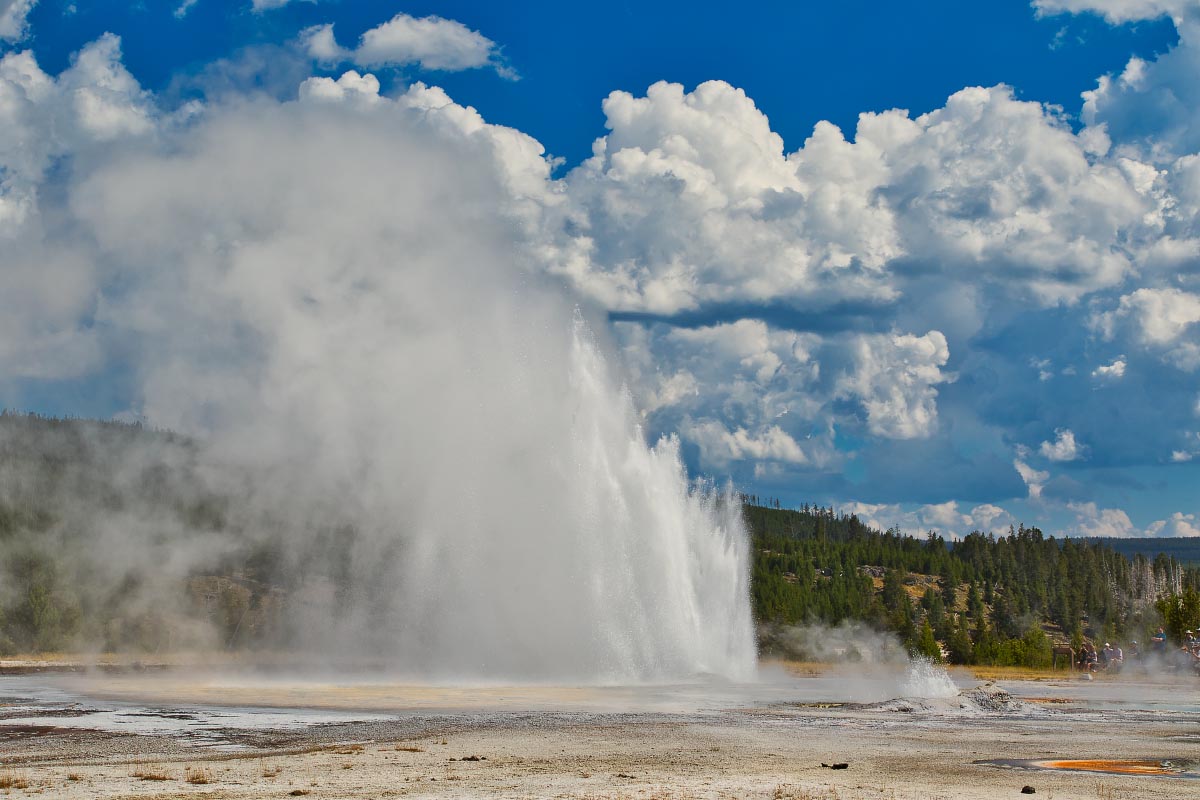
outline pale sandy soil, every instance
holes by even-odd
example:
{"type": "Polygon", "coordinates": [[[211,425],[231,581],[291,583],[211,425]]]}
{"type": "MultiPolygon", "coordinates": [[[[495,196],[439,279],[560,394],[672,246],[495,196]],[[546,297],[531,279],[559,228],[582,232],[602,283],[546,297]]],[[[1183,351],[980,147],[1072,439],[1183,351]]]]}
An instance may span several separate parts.
{"type": "MultiPolygon", "coordinates": [[[[1089,708],[1071,703],[1092,688],[1065,683],[1024,692],[1027,697],[1054,696],[1055,702],[1037,702],[990,713],[959,712],[953,700],[930,706],[897,704],[823,707],[771,700],[707,710],[598,711],[588,691],[510,689],[449,692],[455,703],[482,705],[482,710],[430,710],[449,705],[445,690],[430,690],[405,706],[412,690],[373,684],[349,704],[390,710],[368,721],[318,725],[295,731],[231,732],[225,741],[248,749],[227,754],[169,737],[58,729],[20,731],[0,718],[0,783],[25,783],[27,787],[0,789],[0,797],[276,798],[493,797],[522,798],[971,798],[1020,797],[1023,785],[1034,786],[1038,798],[1200,798],[1200,780],[1027,770],[976,763],[981,760],[1059,758],[1200,759],[1200,709],[1158,712],[1141,708],[1089,708]],[[824,769],[820,763],[848,762],[846,770],[824,769]]],[[[261,696],[262,704],[296,701],[300,688],[279,686],[280,697],[261,696]]],[[[213,684],[191,682],[199,703],[215,700],[213,684]]],[[[157,700],[188,687],[186,682],[156,684],[157,700]]],[[[102,687],[109,695],[136,690],[125,678],[102,687]]],[[[1196,684],[1179,686],[1181,702],[1195,703],[1196,684]]]]}

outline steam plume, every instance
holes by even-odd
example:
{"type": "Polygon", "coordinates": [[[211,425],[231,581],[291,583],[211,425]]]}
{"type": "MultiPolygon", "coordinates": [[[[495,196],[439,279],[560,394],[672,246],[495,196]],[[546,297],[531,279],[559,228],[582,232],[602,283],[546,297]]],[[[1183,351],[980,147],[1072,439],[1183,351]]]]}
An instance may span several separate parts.
{"type": "MultiPolygon", "coordinates": [[[[604,350],[570,297],[528,269],[521,203],[513,198],[523,170],[546,170],[540,157],[522,155],[525,138],[477,130],[429,107],[420,87],[401,101],[346,99],[327,87],[324,96],[285,104],[264,101],[208,110],[204,119],[163,131],[142,150],[111,154],[73,180],[65,193],[73,230],[93,246],[103,289],[95,321],[111,353],[125,358],[139,388],[141,414],[157,425],[186,433],[201,444],[192,476],[215,496],[237,499],[224,510],[231,528],[280,546],[284,571],[349,575],[333,594],[291,607],[296,635],[315,649],[383,655],[396,668],[434,676],[642,680],[711,672],[744,677],[753,666],[745,533],[735,504],[690,489],[672,439],[647,447],[630,400],[608,365],[604,350]]],[[[216,548],[192,555],[177,571],[224,554],[216,548]]]]}

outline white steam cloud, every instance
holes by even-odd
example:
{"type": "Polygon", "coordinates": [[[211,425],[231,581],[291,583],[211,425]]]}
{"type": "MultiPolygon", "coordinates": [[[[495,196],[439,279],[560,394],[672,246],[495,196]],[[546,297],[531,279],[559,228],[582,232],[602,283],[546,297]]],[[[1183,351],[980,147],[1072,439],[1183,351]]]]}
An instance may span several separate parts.
{"type": "MultiPolygon", "coordinates": [[[[744,678],[754,666],[745,535],[736,503],[690,488],[672,439],[647,447],[634,409],[574,301],[530,266],[523,186],[545,186],[549,169],[536,142],[514,131],[489,126],[437,90],[418,85],[395,100],[378,97],[378,81],[355,74],[306,82],[296,102],[255,100],[167,119],[156,111],[120,66],[115,36],[81,52],[74,67],[56,81],[43,75],[27,54],[6,57],[1,71],[29,111],[24,124],[65,131],[104,156],[78,161],[53,200],[37,193],[50,153],[26,167],[28,211],[10,230],[18,257],[5,253],[7,281],[33,281],[42,255],[78,243],[59,257],[84,280],[84,297],[67,299],[63,325],[36,352],[79,350],[79,373],[101,359],[124,359],[141,389],[136,414],[201,442],[197,473],[216,496],[234,498],[232,528],[276,542],[295,561],[324,541],[332,570],[350,575],[333,597],[306,605],[298,636],[326,652],[380,654],[395,669],[436,676],[643,680],[712,673],[744,678]],[[64,91],[76,74],[97,76],[91,85],[64,91]]],[[[227,551],[198,544],[162,572],[179,576],[227,551]]],[[[128,524],[125,550],[170,534],[151,524],[128,524]]]]}
{"type": "Polygon", "coordinates": [[[291,507],[297,528],[347,519],[360,531],[348,556],[357,594],[337,626],[351,643],[369,636],[410,669],[443,674],[644,678],[704,671],[736,673],[751,664],[743,535],[733,514],[718,522],[713,507],[689,493],[672,443],[648,451],[640,441],[631,404],[618,391],[568,302],[523,271],[513,252],[519,226],[491,212],[506,205],[505,177],[488,152],[463,136],[453,140],[411,103],[265,105],[211,114],[162,153],[113,160],[79,187],[75,206],[108,256],[143,276],[105,312],[113,324],[138,319],[147,418],[202,436],[219,459],[275,472],[255,501],[270,509],[291,507]]]}

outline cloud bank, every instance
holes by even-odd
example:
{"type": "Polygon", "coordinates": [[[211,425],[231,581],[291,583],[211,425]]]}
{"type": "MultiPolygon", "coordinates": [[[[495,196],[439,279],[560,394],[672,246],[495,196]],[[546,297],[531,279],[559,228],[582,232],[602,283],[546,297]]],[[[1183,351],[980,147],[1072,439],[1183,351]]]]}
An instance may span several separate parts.
{"type": "MultiPolygon", "coordinates": [[[[765,493],[802,491],[862,508],[876,519],[960,533],[1034,513],[1066,521],[1105,519],[1096,494],[1088,469],[1133,487],[1146,469],[1191,470],[1200,447],[1195,378],[1200,356],[1200,104],[1193,2],[1038,2],[1041,14],[1094,11],[1115,22],[1169,15],[1181,35],[1172,51],[1101,78],[1073,110],[1021,98],[1010,86],[965,87],[923,114],[899,109],[861,114],[852,132],[823,121],[792,150],[748,93],[719,79],[691,88],[667,82],[603,99],[605,126],[586,161],[556,175],[533,137],[489,122],[436,86],[382,82],[371,70],[411,64],[427,70],[506,69],[494,41],[456,21],[400,14],[343,48],[328,25],[307,30],[302,48],[317,63],[358,67],[304,80],[290,103],[249,100],[239,117],[214,98],[174,107],[142,89],[121,62],[119,38],[109,35],[83,48],[61,75],[47,75],[28,51],[0,58],[0,236],[5,237],[0,360],[7,382],[71,380],[102,374],[152,332],[200,313],[165,302],[195,285],[221,285],[225,294],[200,293],[197,307],[234,319],[238,303],[272,310],[281,325],[306,318],[272,298],[275,290],[314,310],[386,274],[386,263],[363,264],[338,278],[305,272],[305,252],[352,263],[371,240],[417,236],[416,229],[324,220],[314,208],[360,209],[352,184],[377,170],[404,187],[386,152],[316,122],[340,114],[349,130],[386,118],[457,154],[437,161],[449,178],[416,184],[467,205],[488,204],[503,223],[496,245],[529,280],[546,281],[597,319],[608,317],[626,381],[649,435],[676,434],[692,472],[732,477],[765,493]],[[280,149],[327,181],[326,189],[238,144],[263,142],[259,126],[280,138],[280,149]],[[255,250],[255,232],[284,229],[283,213],[340,242],[334,249],[288,228],[288,248],[255,250]],[[253,186],[205,164],[220,130],[232,162],[261,181],[253,186]],[[286,116],[327,148],[307,151],[278,122],[286,116]],[[261,285],[240,259],[271,264],[281,275],[261,285]],[[217,272],[192,273],[199,252],[225,265],[217,272]],[[470,179],[473,168],[491,177],[485,187],[470,179]],[[188,185],[177,198],[162,186],[188,185]]],[[[257,371],[273,365],[246,348],[243,374],[226,375],[219,352],[265,335],[262,324],[229,323],[197,336],[166,332],[159,351],[137,354],[160,368],[130,409],[194,431],[237,416],[229,408],[176,388],[177,352],[187,352],[236,407],[265,403],[257,371]]],[[[370,202],[416,216],[401,192],[370,188],[370,202]]],[[[330,359],[318,327],[300,327],[294,339],[330,359]]],[[[272,368],[304,374],[307,356],[298,350],[272,368]]],[[[1162,509],[1160,530],[1185,530],[1167,520],[1196,509],[1162,509]]],[[[1107,528],[1142,534],[1150,529],[1112,516],[1107,528]]],[[[0,19],[23,17],[30,4],[8,3],[0,19]]]]}

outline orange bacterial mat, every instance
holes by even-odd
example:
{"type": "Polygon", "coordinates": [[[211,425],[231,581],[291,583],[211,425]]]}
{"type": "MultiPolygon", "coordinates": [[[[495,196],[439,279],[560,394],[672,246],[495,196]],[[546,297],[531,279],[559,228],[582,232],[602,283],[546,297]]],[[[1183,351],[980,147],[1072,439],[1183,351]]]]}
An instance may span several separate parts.
{"type": "Polygon", "coordinates": [[[1051,760],[1035,762],[1037,766],[1050,769],[1096,772],[1131,775],[1171,775],[1178,774],[1179,770],[1170,766],[1169,762],[1146,760],[1125,760],[1092,759],[1088,760],[1051,760]]]}
{"type": "Polygon", "coordinates": [[[1031,770],[1055,770],[1130,776],[1163,777],[1181,779],[1200,779],[1200,772],[1196,771],[1197,761],[1185,758],[1161,758],[1157,759],[1000,759],[975,761],[976,764],[1031,770]]]}

